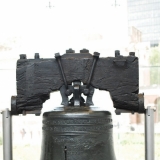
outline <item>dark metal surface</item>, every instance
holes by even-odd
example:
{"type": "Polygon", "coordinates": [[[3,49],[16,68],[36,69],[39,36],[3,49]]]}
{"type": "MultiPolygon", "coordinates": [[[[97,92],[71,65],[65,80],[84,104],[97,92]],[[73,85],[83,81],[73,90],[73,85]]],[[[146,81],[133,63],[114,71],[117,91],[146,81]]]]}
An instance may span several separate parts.
{"type": "Polygon", "coordinates": [[[17,111],[16,98],[16,96],[12,96],[11,99],[11,114],[13,115],[17,115],[21,113],[17,111]]]}
{"type": "Polygon", "coordinates": [[[20,55],[20,58],[17,62],[17,89],[16,104],[12,105],[13,114],[20,114],[26,111],[26,114],[29,110],[31,112],[35,110],[41,110],[44,102],[50,98],[50,93],[54,91],[60,90],[62,97],[62,105],[68,106],[73,105],[74,101],[75,95],[73,83],[78,81],[82,84],[79,87],[79,93],[87,96],[85,101],[80,95],[80,101],[78,105],[82,105],[82,103],[87,106],[93,105],[92,99],[94,92],[94,88],[109,91],[113,102],[113,106],[117,109],[122,109],[134,112],[143,113],[145,111],[144,107],[143,94],[139,95],[139,89],[138,62],[138,58],[136,57],[134,52],[129,53],[129,56],[124,56],[120,55],[120,51],[118,50],[115,51],[115,57],[99,58],[99,53],[95,52],[93,55],[89,54],[89,50],[85,49],[81,50],[80,53],[75,53],[75,51],[69,48],[64,55],[60,56],[60,54],[55,54],[56,59],[52,58],[48,59],[44,59],[40,58],[39,54],[35,53],[35,59],[27,59],[26,55],[20,55]],[[69,99],[69,95],[73,95],[71,99],[69,99]]]}
{"type": "Polygon", "coordinates": [[[113,144],[112,129],[113,128],[111,114],[107,111],[102,111],[95,108],[83,107],[70,107],[62,108],[57,109],[52,112],[48,112],[44,113],[43,118],[43,132],[42,147],[41,160],[115,160],[115,157],[113,144]]]}
{"type": "Polygon", "coordinates": [[[100,53],[96,52],[94,52],[93,61],[91,69],[87,83],[86,88],[88,89],[88,93],[87,91],[86,95],[89,94],[89,89],[92,77],[93,77],[94,70],[96,65],[96,63],[99,57],[100,53]]]}
{"type": "Polygon", "coordinates": [[[55,54],[55,58],[45,59],[40,59],[39,53],[36,53],[34,59],[27,59],[26,55],[20,55],[20,59],[17,62],[17,96],[12,98],[11,104],[12,115],[23,114],[40,114],[43,103],[50,98],[50,93],[59,90],[61,94],[63,107],[60,107],[51,112],[44,113],[43,118],[43,135],[41,160],[116,160],[113,146],[112,127],[113,129],[111,114],[107,111],[102,111],[97,108],[89,107],[93,104],[92,99],[94,92],[94,88],[109,91],[117,114],[132,112],[144,113],[144,98],[143,94],[139,94],[139,90],[138,59],[133,52],[129,53],[129,56],[121,56],[119,50],[115,50],[115,57],[99,58],[99,53],[95,51],[93,55],[89,54],[89,50],[85,49],[81,50],[80,53],[77,53],[71,48],[63,55],[61,57],[59,53],[55,54]],[[85,100],[83,99],[82,94],[86,96],[85,100]],[[72,94],[72,98],[68,97],[72,94]]]}
{"type": "Polygon", "coordinates": [[[74,93],[74,98],[73,96],[74,102],[74,106],[76,107],[81,105],[81,95],[80,90],[81,82],[79,81],[75,81],[74,83],[73,81],[74,93]]]}
{"type": "Polygon", "coordinates": [[[66,89],[68,89],[68,86],[66,78],[64,72],[61,61],[61,57],[59,53],[57,53],[56,52],[55,57],[58,62],[59,67],[62,75],[63,79],[66,89]]]}

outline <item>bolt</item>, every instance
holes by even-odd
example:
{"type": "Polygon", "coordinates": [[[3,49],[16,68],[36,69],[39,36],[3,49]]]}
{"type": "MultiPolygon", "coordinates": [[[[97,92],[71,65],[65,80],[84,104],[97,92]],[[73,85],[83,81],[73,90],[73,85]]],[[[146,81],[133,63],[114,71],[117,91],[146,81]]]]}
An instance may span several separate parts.
{"type": "Polygon", "coordinates": [[[129,52],[130,57],[131,56],[135,56],[135,52],[129,52]]]}
{"type": "Polygon", "coordinates": [[[26,59],[26,57],[27,59],[26,54],[20,54],[20,59],[26,59]]]}
{"type": "Polygon", "coordinates": [[[99,58],[100,53],[96,52],[95,51],[93,56],[96,58],[99,58]]]}
{"type": "Polygon", "coordinates": [[[66,90],[66,95],[69,96],[72,94],[71,90],[69,89],[66,90]]]}
{"type": "Polygon", "coordinates": [[[75,53],[74,49],[73,51],[72,48],[68,49],[70,50],[66,50],[66,53],[75,53]]]}
{"type": "Polygon", "coordinates": [[[35,53],[35,54],[34,58],[37,59],[39,59],[40,58],[39,53],[35,53]]]}
{"type": "Polygon", "coordinates": [[[119,50],[115,50],[115,57],[120,56],[120,51],[119,50]]]}
{"type": "Polygon", "coordinates": [[[60,54],[61,53],[55,53],[55,57],[56,59],[60,57],[61,57],[60,54]]]}
{"type": "Polygon", "coordinates": [[[85,49],[80,50],[80,53],[89,53],[89,50],[84,48],[85,49]]]}
{"type": "Polygon", "coordinates": [[[84,89],[83,91],[84,95],[88,95],[89,93],[89,89],[84,89]]]}

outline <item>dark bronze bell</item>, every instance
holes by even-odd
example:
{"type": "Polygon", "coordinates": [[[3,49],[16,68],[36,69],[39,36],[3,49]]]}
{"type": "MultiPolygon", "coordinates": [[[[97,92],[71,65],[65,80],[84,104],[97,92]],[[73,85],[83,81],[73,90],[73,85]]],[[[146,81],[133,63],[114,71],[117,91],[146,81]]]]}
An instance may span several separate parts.
{"type": "Polygon", "coordinates": [[[65,106],[55,110],[51,112],[44,113],[43,118],[43,132],[42,147],[41,160],[115,160],[115,156],[113,148],[112,130],[113,126],[112,124],[111,113],[107,111],[102,111],[95,108],[88,107],[93,105],[92,98],[94,92],[94,88],[90,84],[96,62],[99,56],[99,53],[95,53],[94,56],[92,67],[87,84],[83,86],[80,80],[73,81],[73,85],[67,85],[67,83],[61,62],[60,54],[56,54],[55,56],[58,62],[65,85],[61,87],[60,91],[62,96],[62,102],[61,104],[65,106]],[[86,102],[81,95],[82,93],[87,96],[86,102]],[[72,94],[74,95],[68,102],[68,96],[72,94]]]}
{"type": "Polygon", "coordinates": [[[116,160],[115,156],[113,146],[112,127],[113,128],[112,122],[111,113],[107,111],[101,111],[94,107],[84,107],[64,107],[56,109],[53,111],[44,113],[43,118],[43,132],[42,147],[41,160],[116,160]]]}

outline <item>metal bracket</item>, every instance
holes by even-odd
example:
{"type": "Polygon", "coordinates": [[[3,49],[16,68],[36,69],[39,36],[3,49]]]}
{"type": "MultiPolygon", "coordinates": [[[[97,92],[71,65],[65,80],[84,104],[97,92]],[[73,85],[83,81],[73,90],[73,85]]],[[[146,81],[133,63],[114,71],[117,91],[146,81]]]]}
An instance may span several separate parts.
{"type": "MultiPolygon", "coordinates": [[[[86,97],[87,95],[86,104],[87,106],[93,105],[92,98],[92,97],[94,93],[94,89],[91,85],[91,82],[93,75],[96,64],[99,57],[100,53],[96,52],[94,52],[93,58],[93,62],[91,68],[91,69],[88,80],[87,79],[87,84],[82,86],[80,81],[75,81],[73,82],[73,86],[67,84],[67,82],[63,67],[61,61],[61,57],[59,53],[57,53],[56,52],[55,57],[58,63],[64,83],[64,85],[60,88],[60,92],[62,97],[62,103],[60,104],[67,106],[71,103],[75,106],[79,106],[84,103],[84,100],[82,96],[81,98],[81,93],[83,93],[86,97]],[[70,96],[73,92],[73,97],[68,102],[68,96],[70,96]]],[[[66,52],[69,53],[73,53],[75,52],[71,49],[70,49],[66,52]]],[[[87,51],[85,50],[84,50],[85,52],[87,51]]]]}

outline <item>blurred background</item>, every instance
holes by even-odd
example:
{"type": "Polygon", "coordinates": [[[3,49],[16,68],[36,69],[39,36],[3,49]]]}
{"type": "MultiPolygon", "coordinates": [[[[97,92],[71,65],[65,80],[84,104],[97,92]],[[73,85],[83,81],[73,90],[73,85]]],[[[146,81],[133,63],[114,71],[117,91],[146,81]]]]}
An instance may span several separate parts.
{"type": "MultiPolygon", "coordinates": [[[[88,48],[91,54],[96,51],[101,53],[101,57],[105,57],[114,56],[114,50],[120,50],[121,54],[126,56],[131,52],[135,52],[137,57],[139,57],[139,79],[140,93],[144,93],[145,97],[145,107],[149,106],[156,107],[155,118],[155,160],[160,159],[160,69],[160,0],[70,0],[0,0],[0,111],[10,107],[10,99],[12,95],[16,95],[16,62],[19,58],[19,54],[26,54],[28,58],[33,58],[35,53],[40,53],[40,58],[54,58],[54,53],[64,54],[68,48],[73,48],[77,53],[84,48],[88,48]]],[[[144,159],[144,115],[136,114],[123,114],[119,116],[115,116],[113,105],[109,93],[96,90],[93,101],[95,105],[108,110],[112,112],[114,127],[114,143],[116,155],[118,160],[127,160],[144,159]]],[[[39,160],[41,149],[41,126],[42,116],[29,115],[25,116],[13,116],[13,160],[39,160]]],[[[51,93],[51,99],[44,103],[43,111],[51,110],[55,107],[60,105],[61,101],[60,92],[51,93]]],[[[2,151],[3,147],[2,134],[2,116],[0,113],[0,160],[3,156],[2,151]]]]}

